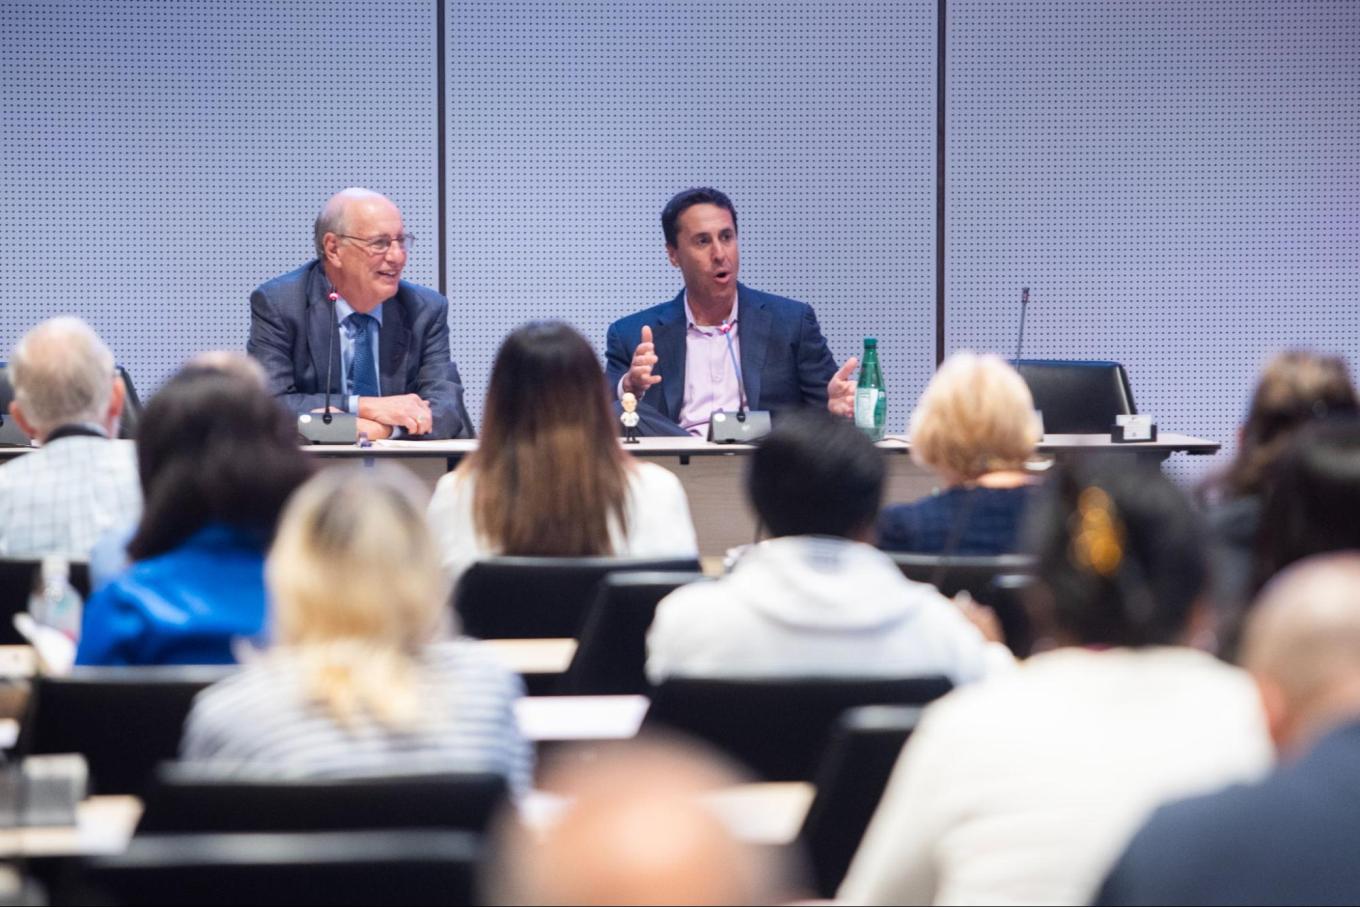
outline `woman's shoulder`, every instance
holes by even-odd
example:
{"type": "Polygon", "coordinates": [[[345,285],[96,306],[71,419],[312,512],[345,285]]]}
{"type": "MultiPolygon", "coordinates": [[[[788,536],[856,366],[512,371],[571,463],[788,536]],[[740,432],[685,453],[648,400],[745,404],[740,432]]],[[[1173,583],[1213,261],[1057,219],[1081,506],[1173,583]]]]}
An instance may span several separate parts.
{"type": "Polygon", "coordinates": [[[683,486],[677,476],[669,470],[658,464],[643,460],[632,460],[627,471],[628,481],[630,489],[642,489],[653,490],[657,489],[676,490],[683,490],[683,486]]]}

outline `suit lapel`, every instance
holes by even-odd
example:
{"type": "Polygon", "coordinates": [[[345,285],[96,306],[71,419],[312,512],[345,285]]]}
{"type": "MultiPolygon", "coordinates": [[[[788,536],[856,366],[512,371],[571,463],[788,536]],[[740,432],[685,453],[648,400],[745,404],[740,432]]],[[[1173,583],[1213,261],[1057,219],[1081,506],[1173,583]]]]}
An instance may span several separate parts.
{"type": "Polygon", "coordinates": [[[747,406],[751,409],[759,409],[762,379],[771,332],[771,315],[763,301],[756,297],[743,285],[739,284],[738,329],[742,374],[747,400],[747,406]]]}
{"type": "Polygon", "coordinates": [[[407,310],[400,304],[400,289],[397,295],[383,303],[383,319],[380,334],[379,355],[380,388],[383,395],[392,396],[406,393],[407,384],[404,372],[405,359],[411,336],[407,310]]]}
{"type": "Polygon", "coordinates": [[[331,288],[321,266],[317,264],[309,275],[306,294],[307,298],[306,325],[309,352],[315,376],[316,392],[323,393],[327,390],[325,383],[328,372],[326,360],[327,351],[331,350],[330,376],[332,393],[339,393],[342,385],[341,349],[333,305],[328,298],[331,288]]]}
{"type": "Polygon", "coordinates": [[[678,422],[681,411],[686,374],[686,337],[687,329],[682,298],[682,294],[675,297],[652,327],[654,344],[659,361],[657,371],[663,379],[661,386],[665,403],[664,414],[678,422]]]}

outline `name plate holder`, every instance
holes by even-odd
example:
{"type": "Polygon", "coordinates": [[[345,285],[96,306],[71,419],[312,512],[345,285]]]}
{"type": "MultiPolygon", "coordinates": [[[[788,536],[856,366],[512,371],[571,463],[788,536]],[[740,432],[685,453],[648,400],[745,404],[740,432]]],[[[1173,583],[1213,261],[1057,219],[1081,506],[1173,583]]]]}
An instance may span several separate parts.
{"type": "Polygon", "coordinates": [[[1111,430],[1111,442],[1116,443],[1127,443],[1152,442],[1157,440],[1157,427],[1150,415],[1118,415],[1116,419],[1116,423],[1111,430]]]}

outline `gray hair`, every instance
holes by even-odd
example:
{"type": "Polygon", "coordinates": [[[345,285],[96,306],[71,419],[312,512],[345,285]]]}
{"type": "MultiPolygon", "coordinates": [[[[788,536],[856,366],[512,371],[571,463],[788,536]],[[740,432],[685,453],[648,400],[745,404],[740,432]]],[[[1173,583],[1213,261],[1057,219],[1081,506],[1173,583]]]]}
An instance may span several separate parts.
{"type": "Polygon", "coordinates": [[[314,222],[314,246],[317,259],[322,260],[325,254],[323,239],[327,233],[339,234],[344,232],[349,202],[367,198],[387,198],[379,193],[360,187],[351,187],[342,190],[331,197],[318,214],[314,222]]]}
{"type": "Polygon", "coordinates": [[[114,355],[90,326],[79,318],[65,316],[48,320],[31,329],[20,341],[12,353],[8,369],[15,392],[15,399],[34,428],[43,435],[63,425],[78,422],[102,422],[107,413],[114,381],[114,355]]]}

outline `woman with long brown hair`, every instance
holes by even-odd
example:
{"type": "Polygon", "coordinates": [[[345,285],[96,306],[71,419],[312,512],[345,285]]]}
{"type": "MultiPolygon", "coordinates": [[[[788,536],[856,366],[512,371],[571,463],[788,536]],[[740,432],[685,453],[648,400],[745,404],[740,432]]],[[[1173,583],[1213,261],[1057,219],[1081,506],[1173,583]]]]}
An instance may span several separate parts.
{"type": "Polygon", "coordinates": [[[559,322],[535,322],[516,330],[504,341],[493,367],[478,450],[439,482],[428,510],[446,568],[456,578],[475,560],[494,555],[695,557],[698,549],[685,493],[676,477],[662,467],[633,459],[620,447],[602,370],[594,351],[580,333],[559,322]]]}

